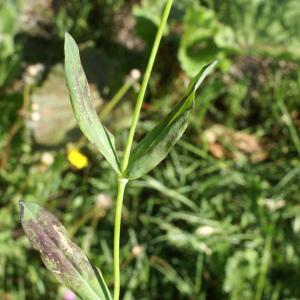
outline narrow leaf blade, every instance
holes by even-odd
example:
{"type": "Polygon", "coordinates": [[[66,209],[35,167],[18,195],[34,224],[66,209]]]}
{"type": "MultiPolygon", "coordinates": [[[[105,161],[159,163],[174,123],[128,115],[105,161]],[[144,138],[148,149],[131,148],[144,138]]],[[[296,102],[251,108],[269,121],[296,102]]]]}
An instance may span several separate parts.
{"type": "Polygon", "coordinates": [[[191,82],[186,94],[183,98],[163,120],[146,135],[133,151],[130,157],[128,168],[126,174],[129,179],[137,179],[150,171],[166,157],[172,148],[180,138],[188,126],[188,117],[194,103],[196,91],[202,83],[206,77],[214,68],[217,63],[217,60],[199,72],[191,82]]]}
{"type": "Polygon", "coordinates": [[[20,214],[22,226],[33,247],[40,252],[41,257],[45,265],[52,273],[59,282],[75,292],[80,297],[84,300],[112,300],[105,284],[105,291],[98,281],[98,276],[95,272],[88,259],[81,249],[68,238],[66,230],[62,224],[58,221],[56,217],[40,206],[34,203],[28,203],[20,202],[20,214]]]}
{"type": "Polygon", "coordinates": [[[85,73],[82,67],[78,47],[74,39],[67,32],[65,35],[65,71],[67,84],[71,97],[72,105],[75,117],[82,131],[91,143],[95,145],[99,152],[103,154],[103,155],[117,173],[120,173],[119,161],[117,156],[113,137],[102,124],[99,119],[94,107],[85,73]]]}
{"type": "Polygon", "coordinates": [[[102,273],[99,268],[93,267],[97,276],[98,282],[101,287],[103,292],[105,296],[105,299],[108,300],[112,300],[112,298],[109,290],[107,286],[103,276],[102,273]]]}

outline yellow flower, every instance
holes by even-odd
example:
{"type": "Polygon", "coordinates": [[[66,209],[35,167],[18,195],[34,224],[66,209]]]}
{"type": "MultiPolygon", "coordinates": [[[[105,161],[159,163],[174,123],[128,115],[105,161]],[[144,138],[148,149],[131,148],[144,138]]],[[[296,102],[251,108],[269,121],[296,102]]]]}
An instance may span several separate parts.
{"type": "Polygon", "coordinates": [[[68,154],[67,156],[68,160],[71,164],[73,166],[77,169],[82,169],[86,167],[87,167],[88,163],[88,158],[77,149],[73,148],[71,148],[67,150],[68,154]]]}

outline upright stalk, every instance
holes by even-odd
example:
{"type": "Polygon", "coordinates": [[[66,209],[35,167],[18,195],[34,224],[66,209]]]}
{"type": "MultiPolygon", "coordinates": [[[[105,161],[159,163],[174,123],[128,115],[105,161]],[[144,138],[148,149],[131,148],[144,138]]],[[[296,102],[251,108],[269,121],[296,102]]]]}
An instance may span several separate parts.
{"type": "Polygon", "coordinates": [[[123,178],[118,178],[117,200],[116,205],[114,232],[114,300],[119,300],[120,290],[120,263],[119,259],[120,255],[119,256],[120,242],[120,234],[121,224],[122,208],[125,189],[128,180],[123,178]]]}
{"type": "Polygon", "coordinates": [[[146,91],[147,87],[150,77],[158,50],[168,17],[174,0],[167,0],[167,1],[157,33],[151,53],[145,73],[143,81],[140,89],[135,108],[132,120],[126,146],[122,163],[122,172],[125,172],[127,168],[135,132],[139,117],[140,112],[146,91]]]}
{"type": "MultiPolygon", "coordinates": [[[[140,112],[146,91],[157,53],[167,21],[174,0],[167,0],[167,1],[157,33],[148,63],[143,80],[139,93],[134,111],[128,136],[121,168],[124,175],[128,166],[130,154],[136,129],[139,117],[140,112]]],[[[128,180],[122,176],[118,178],[118,187],[116,208],[115,217],[114,240],[114,300],[119,300],[120,292],[120,264],[119,260],[120,236],[122,208],[125,189],[128,180]]]]}
{"type": "Polygon", "coordinates": [[[256,292],[255,296],[255,300],[261,300],[263,297],[263,293],[264,291],[267,274],[269,267],[271,255],[270,255],[272,244],[273,234],[273,230],[272,228],[272,233],[268,235],[265,245],[263,254],[261,268],[258,280],[256,292]]]}

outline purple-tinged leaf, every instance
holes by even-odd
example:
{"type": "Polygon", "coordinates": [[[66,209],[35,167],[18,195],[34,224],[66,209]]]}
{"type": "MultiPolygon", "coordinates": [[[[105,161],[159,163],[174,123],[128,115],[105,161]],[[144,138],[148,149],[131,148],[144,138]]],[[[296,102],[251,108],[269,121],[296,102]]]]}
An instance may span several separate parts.
{"type": "Polygon", "coordinates": [[[39,251],[42,259],[47,268],[52,272],[58,281],[76,293],[84,300],[110,300],[111,296],[102,277],[96,274],[88,259],[82,250],[68,238],[66,230],[56,217],[40,206],[34,203],[28,203],[20,202],[20,213],[22,226],[33,247],[39,251]],[[100,284],[98,281],[100,277],[100,284]]]}

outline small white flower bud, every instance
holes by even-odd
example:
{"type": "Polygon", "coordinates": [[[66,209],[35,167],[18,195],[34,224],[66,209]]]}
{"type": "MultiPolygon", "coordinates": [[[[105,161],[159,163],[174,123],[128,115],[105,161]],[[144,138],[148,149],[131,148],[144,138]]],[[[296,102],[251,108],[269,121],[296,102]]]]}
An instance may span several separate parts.
{"type": "Polygon", "coordinates": [[[32,84],[33,83],[40,77],[45,68],[46,67],[42,64],[38,63],[39,64],[29,65],[27,68],[24,76],[24,80],[27,82],[32,84]]]}
{"type": "Polygon", "coordinates": [[[28,66],[27,71],[28,76],[33,77],[33,78],[38,76],[44,69],[45,68],[43,64],[39,63],[38,64],[30,65],[28,66]]]}
{"type": "Polygon", "coordinates": [[[144,247],[140,245],[135,245],[134,247],[133,245],[132,252],[131,250],[133,256],[135,257],[139,257],[143,254],[144,250],[144,247]]]}
{"type": "Polygon", "coordinates": [[[101,193],[96,196],[96,206],[104,210],[108,210],[112,205],[112,200],[110,196],[106,194],[102,193],[101,193]]]}
{"type": "Polygon", "coordinates": [[[140,70],[136,69],[132,69],[130,73],[130,77],[135,81],[139,80],[141,76],[141,74],[140,70]]]}
{"type": "Polygon", "coordinates": [[[54,160],[54,156],[49,152],[44,152],[41,156],[41,161],[44,165],[49,166],[53,164],[54,160]]]}

